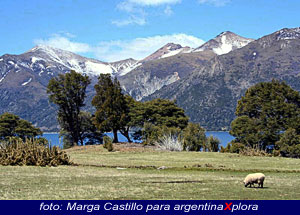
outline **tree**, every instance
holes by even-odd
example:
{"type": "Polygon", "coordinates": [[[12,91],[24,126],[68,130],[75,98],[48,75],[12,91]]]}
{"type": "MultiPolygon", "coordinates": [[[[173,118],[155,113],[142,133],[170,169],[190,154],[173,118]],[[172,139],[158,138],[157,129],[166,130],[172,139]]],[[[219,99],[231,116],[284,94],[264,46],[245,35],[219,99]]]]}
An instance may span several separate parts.
{"type": "Polygon", "coordinates": [[[33,138],[39,135],[43,135],[40,129],[35,127],[29,122],[25,120],[21,119],[16,115],[9,113],[5,113],[1,115],[0,116],[0,141],[3,140],[9,140],[10,137],[18,137],[24,140],[27,138],[33,138]]]}
{"type": "Polygon", "coordinates": [[[275,149],[281,156],[286,157],[300,158],[300,135],[298,134],[297,133],[295,129],[291,129],[291,128],[282,134],[280,140],[275,143],[275,149]]]}
{"type": "Polygon", "coordinates": [[[261,150],[265,150],[270,145],[274,145],[280,138],[281,134],[285,132],[287,129],[291,128],[295,129],[296,133],[300,134],[300,93],[294,90],[284,82],[273,80],[270,82],[265,82],[257,84],[247,90],[245,96],[240,99],[237,106],[236,111],[237,118],[232,122],[230,134],[236,137],[236,142],[239,142],[251,147],[257,147],[261,150]]]}
{"type": "MultiPolygon", "coordinates": [[[[93,123],[93,120],[94,116],[88,112],[81,111],[79,115],[80,126],[80,135],[81,135],[85,145],[90,145],[99,144],[103,142],[103,133],[100,132],[93,123]]],[[[67,131],[61,129],[60,136],[63,137],[63,145],[64,149],[72,147],[72,138],[71,134],[67,131]]]]}
{"type": "Polygon", "coordinates": [[[96,127],[93,122],[94,115],[88,112],[83,112],[83,110],[80,114],[81,127],[81,131],[84,139],[86,140],[85,144],[87,145],[91,145],[98,144],[103,142],[103,133],[99,131],[96,127]]]}
{"type": "Polygon", "coordinates": [[[208,150],[212,152],[218,152],[219,150],[220,141],[219,139],[212,136],[211,136],[207,138],[207,142],[208,150]]]}
{"type": "Polygon", "coordinates": [[[79,142],[82,146],[84,142],[83,132],[81,130],[82,127],[80,117],[81,108],[85,106],[84,102],[86,95],[86,87],[90,84],[90,80],[88,76],[77,73],[74,70],[69,73],[64,74],[66,75],[61,74],[57,77],[53,78],[49,81],[47,92],[49,94],[49,98],[51,102],[58,105],[58,120],[60,125],[62,129],[70,134],[72,145],[78,145],[79,142]]]}
{"type": "Polygon", "coordinates": [[[128,110],[128,112],[123,119],[124,121],[124,123],[120,123],[124,126],[120,128],[120,133],[127,138],[128,142],[131,143],[132,141],[129,134],[130,129],[134,127],[138,124],[136,121],[138,117],[138,112],[139,102],[135,101],[131,96],[127,95],[125,95],[125,100],[127,104],[128,110]]]}
{"type": "Polygon", "coordinates": [[[129,108],[124,95],[123,94],[121,89],[120,84],[115,77],[112,81],[110,74],[100,74],[99,79],[98,77],[98,82],[95,86],[96,94],[92,100],[92,104],[96,109],[94,120],[94,123],[98,129],[104,132],[108,132],[113,131],[114,137],[113,141],[114,143],[118,142],[118,137],[117,132],[126,126],[128,121],[127,119],[129,111],[129,108]]]}
{"type": "Polygon", "coordinates": [[[130,122],[134,127],[141,128],[133,134],[134,139],[142,139],[146,141],[144,142],[149,142],[147,137],[151,137],[151,142],[155,142],[157,138],[161,135],[161,131],[164,127],[169,128],[175,128],[184,129],[188,124],[188,118],[185,114],[183,109],[179,107],[175,104],[175,101],[171,101],[162,99],[156,99],[151,101],[143,102],[136,102],[134,108],[130,110],[131,115],[130,122]]]}
{"type": "Polygon", "coordinates": [[[205,129],[200,126],[200,124],[194,123],[188,123],[188,125],[183,131],[183,149],[187,151],[200,151],[203,149],[205,150],[206,137],[205,133],[205,129]]]}
{"type": "Polygon", "coordinates": [[[142,124],[146,122],[151,123],[156,126],[163,127],[161,126],[172,127],[177,127],[181,129],[184,129],[188,124],[188,118],[185,114],[183,109],[177,106],[174,101],[167,100],[163,99],[157,99],[149,101],[146,102],[141,106],[139,111],[141,115],[140,119],[136,119],[135,121],[142,123],[142,124]]]}

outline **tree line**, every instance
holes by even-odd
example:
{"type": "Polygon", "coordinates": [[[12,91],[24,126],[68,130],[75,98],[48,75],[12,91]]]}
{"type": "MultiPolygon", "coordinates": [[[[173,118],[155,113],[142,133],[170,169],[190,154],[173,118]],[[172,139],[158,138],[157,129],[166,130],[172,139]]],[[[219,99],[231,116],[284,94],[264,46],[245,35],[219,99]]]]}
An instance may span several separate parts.
{"type": "MultiPolygon", "coordinates": [[[[119,142],[118,137],[118,131],[127,138],[128,142],[133,142],[129,132],[134,130],[133,138],[136,140],[141,140],[145,143],[154,143],[165,132],[171,132],[172,129],[178,129],[183,132],[184,129],[188,127],[189,122],[189,118],[185,115],[184,110],[176,105],[175,101],[172,101],[160,99],[144,102],[135,101],[132,97],[123,93],[119,81],[108,74],[100,74],[98,81],[94,87],[95,91],[95,95],[92,100],[92,104],[96,110],[93,114],[83,112],[82,109],[85,105],[86,89],[90,82],[89,77],[72,71],[70,73],[62,74],[50,80],[47,91],[50,101],[58,105],[58,119],[61,129],[60,134],[64,136],[65,146],[71,147],[77,145],[100,143],[105,132],[113,132],[113,143],[119,142]]],[[[206,134],[202,131],[201,136],[198,140],[203,146],[203,140],[206,134]]]]}
{"type": "MultiPolygon", "coordinates": [[[[85,105],[86,91],[87,87],[91,82],[88,76],[73,71],[52,78],[49,83],[47,89],[49,100],[58,106],[57,118],[61,128],[60,134],[63,138],[65,147],[70,147],[78,145],[102,143],[104,132],[113,132],[113,142],[118,143],[118,132],[122,133],[128,141],[139,140],[147,144],[155,144],[160,141],[162,136],[166,134],[176,138],[168,139],[181,144],[183,150],[198,151],[219,151],[219,141],[212,137],[206,138],[204,129],[198,124],[190,123],[182,108],[178,107],[175,101],[160,99],[143,102],[136,101],[131,97],[123,93],[120,84],[116,78],[112,78],[109,74],[101,74],[96,85],[94,86],[96,94],[92,100],[92,104],[96,110],[93,114],[81,110],[85,105]]],[[[300,93],[289,86],[284,82],[273,80],[269,82],[263,82],[250,87],[238,102],[235,114],[236,118],[232,120],[230,134],[236,138],[225,147],[221,147],[221,151],[238,153],[246,149],[253,149],[266,152],[271,155],[278,156],[300,158],[300,93]]],[[[0,116],[0,142],[7,141],[12,138],[19,138],[23,140],[35,137],[42,134],[41,130],[30,123],[11,113],[5,113],[0,116]]],[[[40,138],[41,143],[46,143],[45,139],[40,138]]]]}

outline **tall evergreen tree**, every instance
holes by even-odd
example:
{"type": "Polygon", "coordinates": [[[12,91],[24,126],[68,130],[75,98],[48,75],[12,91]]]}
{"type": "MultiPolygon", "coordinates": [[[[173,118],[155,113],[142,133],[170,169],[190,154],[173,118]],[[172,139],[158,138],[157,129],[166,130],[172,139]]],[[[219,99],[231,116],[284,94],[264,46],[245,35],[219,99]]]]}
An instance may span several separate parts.
{"type": "Polygon", "coordinates": [[[124,123],[122,123],[123,127],[120,128],[120,132],[123,136],[127,138],[128,142],[131,143],[132,141],[129,133],[130,129],[137,126],[137,124],[135,120],[136,119],[138,114],[137,110],[139,103],[140,102],[135,101],[131,96],[127,95],[125,95],[125,100],[127,104],[128,110],[128,114],[126,114],[124,119],[124,123]]]}
{"type": "Polygon", "coordinates": [[[90,80],[88,76],[77,73],[74,70],[69,73],[64,74],[66,75],[61,74],[57,77],[53,78],[49,81],[47,92],[49,96],[50,101],[58,105],[59,108],[58,113],[58,120],[61,127],[64,131],[69,133],[72,141],[71,145],[78,145],[79,142],[82,146],[84,142],[83,132],[81,131],[82,127],[80,117],[81,108],[85,106],[84,102],[86,95],[86,87],[90,84],[90,80]]]}
{"type": "Polygon", "coordinates": [[[96,127],[100,130],[104,132],[108,132],[113,131],[114,138],[113,141],[114,143],[118,142],[118,137],[117,132],[121,129],[127,124],[128,120],[126,119],[129,112],[129,108],[124,95],[123,94],[121,89],[120,84],[115,77],[113,81],[109,74],[101,74],[98,79],[98,82],[95,86],[96,94],[92,100],[92,104],[96,109],[94,120],[96,127]]]}

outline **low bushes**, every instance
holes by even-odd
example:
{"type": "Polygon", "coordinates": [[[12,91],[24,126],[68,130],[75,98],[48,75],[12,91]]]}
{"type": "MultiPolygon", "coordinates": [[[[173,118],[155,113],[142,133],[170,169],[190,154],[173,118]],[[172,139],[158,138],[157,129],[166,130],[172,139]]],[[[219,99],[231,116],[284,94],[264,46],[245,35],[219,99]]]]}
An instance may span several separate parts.
{"type": "Polygon", "coordinates": [[[55,147],[45,146],[45,141],[38,141],[34,139],[28,139],[24,141],[20,139],[12,139],[8,142],[0,143],[0,164],[5,166],[10,165],[17,165],[21,166],[25,165],[32,166],[49,166],[68,165],[72,164],[68,155],[64,151],[60,151],[58,147],[54,146],[55,147]]]}
{"type": "Polygon", "coordinates": [[[225,153],[239,153],[243,150],[245,149],[245,145],[241,143],[234,142],[230,142],[226,147],[221,146],[221,148],[220,152],[225,153]]]}
{"type": "Polygon", "coordinates": [[[109,152],[113,151],[113,143],[111,142],[113,142],[111,138],[107,136],[105,136],[103,137],[104,145],[103,143],[103,148],[107,149],[109,152]]]}
{"type": "Polygon", "coordinates": [[[187,127],[184,129],[182,133],[183,143],[184,150],[189,151],[201,151],[203,148],[205,152],[206,141],[205,130],[205,129],[200,126],[200,124],[193,123],[189,123],[187,127]]]}
{"type": "Polygon", "coordinates": [[[198,124],[194,123],[189,123],[186,128],[182,129],[178,128],[163,126],[159,127],[154,125],[150,123],[145,123],[143,128],[141,131],[141,136],[144,144],[149,145],[156,145],[160,148],[164,150],[173,151],[212,151],[216,152],[219,151],[219,147],[220,141],[216,138],[210,137],[207,139],[205,135],[205,129],[198,124]]]}
{"type": "Polygon", "coordinates": [[[163,150],[172,151],[183,151],[183,143],[180,137],[181,136],[175,135],[173,133],[173,135],[169,133],[164,135],[157,141],[157,145],[163,150]]]}
{"type": "Polygon", "coordinates": [[[230,142],[225,148],[221,146],[221,148],[220,152],[223,153],[237,153],[241,155],[248,156],[252,156],[269,157],[273,155],[263,150],[261,150],[257,147],[251,148],[253,147],[246,147],[244,144],[235,142],[230,142]]]}

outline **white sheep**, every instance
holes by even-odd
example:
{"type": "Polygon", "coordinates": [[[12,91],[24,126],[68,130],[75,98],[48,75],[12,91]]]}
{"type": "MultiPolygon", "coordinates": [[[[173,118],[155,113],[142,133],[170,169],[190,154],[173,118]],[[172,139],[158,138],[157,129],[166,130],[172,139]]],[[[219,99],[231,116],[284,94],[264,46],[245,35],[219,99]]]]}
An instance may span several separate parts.
{"type": "Polygon", "coordinates": [[[255,183],[259,185],[257,186],[263,188],[263,184],[265,177],[265,175],[261,173],[253,173],[255,174],[251,174],[247,175],[245,179],[244,180],[244,184],[246,188],[249,184],[251,188],[255,183]]]}

